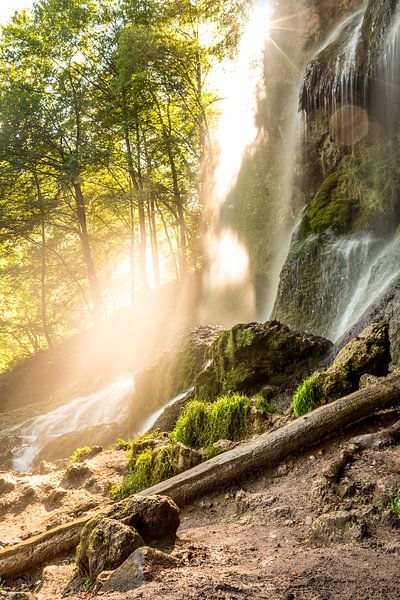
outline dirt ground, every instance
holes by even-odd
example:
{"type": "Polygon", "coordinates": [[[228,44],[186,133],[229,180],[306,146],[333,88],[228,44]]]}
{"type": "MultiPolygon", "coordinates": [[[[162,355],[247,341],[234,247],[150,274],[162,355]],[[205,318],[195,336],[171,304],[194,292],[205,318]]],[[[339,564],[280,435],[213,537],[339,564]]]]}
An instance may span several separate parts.
{"type": "MultiPolygon", "coordinates": [[[[175,547],[169,550],[180,562],[180,567],[159,572],[154,579],[126,593],[99,593],[98,597],[113,600],[195,600],[232,600],[251,599],[286,600],[398,600],[400,596],[400,523],[393,513],[383,510],[392,496],[400,490],[400,447],[377,451],[366,451],[356,457],[338,484],[328,485],[322,474],[323,469],[345,443],[350,433],[342,436],[340,443],[330,442],[278,467],[273,471],[256,473],[244,483],[217,492],[184,509],[181,514],[181,525],[175,547]]],[[[93,595],[87,592],[73,593],[69,584],[75,571],[74,565],[66,562],[46,569],[41,590],[37,596],[38,600],[60,600],[65,593],[74,600],[87,600],[93,595]]]]}

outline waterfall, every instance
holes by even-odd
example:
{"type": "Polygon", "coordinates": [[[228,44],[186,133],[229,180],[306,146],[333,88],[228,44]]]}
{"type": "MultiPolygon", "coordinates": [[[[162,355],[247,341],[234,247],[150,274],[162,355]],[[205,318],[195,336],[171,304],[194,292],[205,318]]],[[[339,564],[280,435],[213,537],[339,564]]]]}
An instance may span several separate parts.
{"type": "Polygon", "coordinates": [[[84,397],[78,397],[52,411],[39,416],[21,425],[18,429],[18,436],[22,441],[22,447],[15,453],[13,461],[13,470],[18,471],[26,471],[31,467],[34,460],[44,446],[51,440],[68,433],[82,431],[91,426],[103,423],[122,422],[127,415],[128,409],[128,404],[127,400],[133,389],[133,378],[124,378],[84,397]]]}
{"type": "Polygon", "coordinates": [[[160,408],[151,415],[143,424],[140,428],[139,434],[147,433],[153,430],[159,418],[164,412],[165,410],[186,399],[191,392],[195,389],[192,386],[191,388],[179,394],[171,400],[165,405],[160,408]]]}
{"type": "Polygon", "coordinates": [[[400,236],[386,244],[384,247],[372,260],[364,261],[364,267],[355,279],[355,283],[351,295],[343,304],[345,309],[337,323],[333,325],[332,331],[333,333],[332,337],[335,341],[341,337],[350,327],[356,323],[369,306],[375,303],[378,299],[400,276],[400,236]]]}

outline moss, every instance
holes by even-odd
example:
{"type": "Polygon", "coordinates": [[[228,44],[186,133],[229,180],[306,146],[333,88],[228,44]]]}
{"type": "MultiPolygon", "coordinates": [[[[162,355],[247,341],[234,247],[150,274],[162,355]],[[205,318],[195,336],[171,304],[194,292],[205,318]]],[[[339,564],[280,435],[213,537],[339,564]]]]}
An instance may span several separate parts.
{"type": "Polygon", "coordinates": [[[323,403],[323,392],[320,381],[320,373],[315,373],[304,381],[295,392],[292,403],[292,410],[295,417],[300,417],[315,409],[323,403]]]}
{"type": "Polygon", "coordinates": [[[400,493],[393,498],[393,499],[386,507],[387,510],[390,510],[397,514],[399,517],[400,515],[400,493]]]}
{"type": "Polygon", "coordinates": [[[220,397],[215,403],[209,403],[196,400],[189,403],[179,418],[175,428],[171,435],[172,439],[195,449],[209,448],[220,439],[238,440],[246,434],[250,424],[250,401],[248,397],[240,394],[220,397]]]}
{"type": "Polygon", "coordinates": [[[258,396],[257,396],[255,400],[256,404],[256,407],[259,413],[263,415],[274,414],[277,410],[277,409],[274,403],[260,395],[258,396]]]}
{"type": "Polygon", "coordinates": [[[132,457],[129,464],[130,472],[125,478],[122,484],[111,487],[111,496],[119,500],[123,499],[133,494],[138,493],[178,474],[177,463],[179,448],[172,440],[166,444],[155,449],[150,447],[143,450],[134,458],[132,457]]]}
{"type": "Polygon", "coordinates": [[[83,447],[77,448],[71,456],[69,464],[72,465],[78,462],[80,462],[84,459],[91,453],[92,449],[91,447],[85,446],[87,447],[83,447]]]}

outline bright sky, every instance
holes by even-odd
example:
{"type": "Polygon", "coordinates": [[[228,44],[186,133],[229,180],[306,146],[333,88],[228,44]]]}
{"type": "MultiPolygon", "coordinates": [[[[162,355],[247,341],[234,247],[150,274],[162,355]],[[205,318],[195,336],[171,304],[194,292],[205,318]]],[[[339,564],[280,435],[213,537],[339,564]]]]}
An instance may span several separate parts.
{"type": "Polygon", "coordinates": [[[4,24],[8,21],[15,11],[30,7],[33,3],[33,0],[0,0],[0,24],[4,24]]]}

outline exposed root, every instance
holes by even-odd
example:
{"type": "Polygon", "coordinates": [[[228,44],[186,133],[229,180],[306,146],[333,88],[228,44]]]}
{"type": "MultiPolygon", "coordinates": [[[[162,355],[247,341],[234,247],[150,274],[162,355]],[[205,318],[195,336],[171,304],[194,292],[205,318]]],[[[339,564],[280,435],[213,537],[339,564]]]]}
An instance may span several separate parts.
{"type": "Polygon", "coordinates": [[[327,464],[322,473],[323,476],[331,483],[338,483],[340,480],[346,468],[355,458],[355,454],[358,450],[358,446],[351,444],[339,452],[334,458],[334,459],[327,464]]]}
{"type": "Polygon", "coordinates": [[[400,420],[390,427],[375,433],[367,434],[355,437],[351,441],[358,450],[365,450],[369,449],[378,450],[395,445],[400,441],[400,420]]]}

